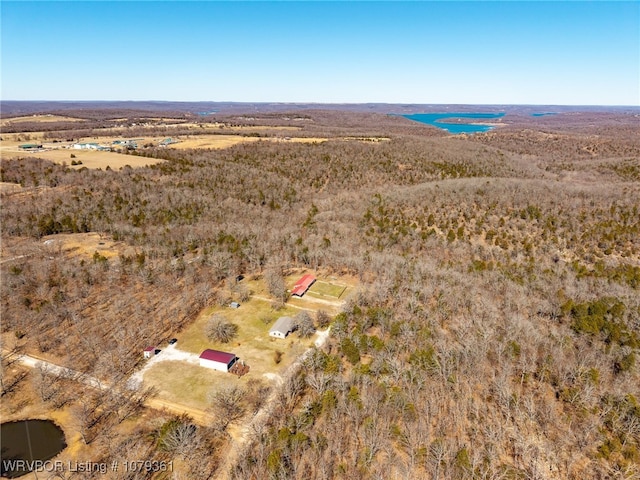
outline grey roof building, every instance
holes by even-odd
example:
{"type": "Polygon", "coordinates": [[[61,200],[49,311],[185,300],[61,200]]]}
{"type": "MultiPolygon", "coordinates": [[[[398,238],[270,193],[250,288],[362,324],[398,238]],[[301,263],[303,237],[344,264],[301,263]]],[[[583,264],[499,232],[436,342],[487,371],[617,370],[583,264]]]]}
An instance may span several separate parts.
{"type": "Polygon", "coordinates": [[[272,337],[285,339],[287,335],[293,331],[294,321],[291,317],[285,316],[279,318],[274,324],[268,333],[272,337]]]}

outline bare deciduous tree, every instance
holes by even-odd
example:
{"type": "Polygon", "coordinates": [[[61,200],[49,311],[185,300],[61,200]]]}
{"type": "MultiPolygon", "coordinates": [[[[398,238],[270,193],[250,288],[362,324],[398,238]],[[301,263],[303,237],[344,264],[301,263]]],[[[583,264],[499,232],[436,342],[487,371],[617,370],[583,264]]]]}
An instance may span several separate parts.
{"type": "Polygon", "coordinates": [[[238,326],[226,320],[226,318],[219,314],[214,314],[206,326],[205,332],[208,338],[211,340],[223,343],[229,343],[237,334],[238,330],[238,326]]]}
{"type": "Polygon", "coordinates": [[[216,424],[222,429],[226,428],[229,424],[239,419],[245,414],[246,408],[244,400],[245,394],[245,390],[239,386],[235,385],[229,385],[213,390],[209,395],[209,401],[213,412],[216,417],[216,424]]]}
{"type": "Polygon", "coordinates": [[[307,338],[314,334],[316,330],[315,329],[313,321],[310,315],[306,311],[302,311],[294,316],[294,325],[295,329],[300,337],[307,338]]]}
{"type": "Polygon", "coordinates": [[[201,439],[198,433],[196,426],[190,423],[184,418],[173,423],[161,439],[162,447],[172,454],[184,458],[189,458],[200,445],[201,439]]]}
{"type": "Polygon", "coordinates": [[[269,294],[277,300],[283,302],[287,300],[288,294],[282,273],[273,267],[265,271],[264,277],[269,294]]]}

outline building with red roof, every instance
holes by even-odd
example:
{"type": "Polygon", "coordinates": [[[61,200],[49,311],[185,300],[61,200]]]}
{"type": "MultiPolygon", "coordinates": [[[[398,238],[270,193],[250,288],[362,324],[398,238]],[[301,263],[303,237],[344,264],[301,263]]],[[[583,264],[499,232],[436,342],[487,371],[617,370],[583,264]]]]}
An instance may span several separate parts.
{"type": "Polygon", "coordinates": [[[290,294],[300,297],[302,297],[310,287],[316,280],[315,276],[309,275],[305,275],[297,281],[292,290],[290,294]]]}
{"type": "Polygon", "coordinates": [[[237,358],[235,354],[209,349],[205,349],[199,357],[200,366],[214,369],[219,371],[228,372],[235,362],[236,362],[237,358]]]}
{"type": "Polygon", "coordinates": [[[150,358],[156,354],[156,347],[154,346],[149,346],[144,349],[143,354],[144,358],[150,358]]]}

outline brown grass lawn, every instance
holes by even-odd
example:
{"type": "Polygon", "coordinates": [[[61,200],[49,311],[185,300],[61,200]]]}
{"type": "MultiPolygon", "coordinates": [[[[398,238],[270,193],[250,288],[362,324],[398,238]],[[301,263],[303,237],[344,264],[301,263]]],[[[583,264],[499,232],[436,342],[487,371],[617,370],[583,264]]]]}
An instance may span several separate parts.
{"type": "Polygon", "coordinates": [[[110,237],[93,232],[88,233],[68,234],[62,234],[50,235],[42,238],[42,241],[49,249],[54,250],[60,249],[70,256],[74,256],[79,255],[87,257],[92,257],[97,252],[101,255],[107,258],[112,258],[117,256],[127,250],[126,254],[132,255],[134,249],[121,242],[115,242],[110,237]]]}
{"type": "Polygon", "coordinates": [[[344,285],[335,284],[323,281],[317,280],[308,290],[307,294],[315,295],[321,298],[324,297],[328,297],[334,299],[338,299],[342,297],[348,287],[344,285]]]}
{"type": "Polygon", "coordinates": [[[238,376],[179,361],[167,361],[156,364],[145,373],[144,378],[145,386],[151,386],[156,387],[158,398],[200,409],[206,409],[209,404],[207,397],[209,392],[224,385],[238,383],[238,376]]]}
{"type": "Polygon", "coordinates": [[[207,398],[210,391],[226,385],[238,384],[243,385],[250,380],[258,378],[270,384],[274,381],[273,374],[280,375],[303,353],[312,345],[315,337],[301,339],[294,333],[284,340],[275,339],[268,336],[269,329],[278,317],[286,315],[292,316],[299,312],[298,309],[287,307],[279,311],[272,310],[270,302],[253,298],[241,305],[240,309],[231,309],[227,307],[215,307],[204,310],[193,324],[178,336],[178,347],[182,350],[197,354],[208,348],[234,353],[251,368],[248,374],[240,378],[232,374],[220,372],[185,362],[177,361],[159,362],[148,370],[144,376],[145,385],[156,387],[159,398],[186,405],[193,408],[206,409],[209,403],[207,398]],[[221,314],[226,318],[239,326],[238,336],[232,342],[225,344],[208,340],[204,332],[205,327],[212,314],[221,314]],[[282,352],[280,363],[276,364],[275,359],[276,351],[282,352]],[[263,318],[268,319],[268,323],[264,323],[263,318]]]}
{"type": "Polygon", "coordinates": [[[268,332],[275,321],[281,316],[293,316],[300,311],[289,306],[279,311],[272,310],[270,302],[253,298],[236,309],[225,307],[215,307],[204,310],[194,323],[177,337],[179,348],[199,355],[204,350],[208,348],[230,352],[234,354],[252,368],[247,376],[261,376],[266,373],[273,373],[280,374],[300,355],[313,343],[314,337],[307,339],[300,339],[295,333],[283,340],[269,337],[268,332]],[[232,342],[226,344],[210,341],[205,334],[205,328],[212,315],[217,313],[222,315],[228,320],[239,326],[238,335],[232,342]],[[276,351],[283,352],[281,362],[277,365],[274,359],[276,351]],[[263,318],[269,321],[264,323],[263,318]]]}

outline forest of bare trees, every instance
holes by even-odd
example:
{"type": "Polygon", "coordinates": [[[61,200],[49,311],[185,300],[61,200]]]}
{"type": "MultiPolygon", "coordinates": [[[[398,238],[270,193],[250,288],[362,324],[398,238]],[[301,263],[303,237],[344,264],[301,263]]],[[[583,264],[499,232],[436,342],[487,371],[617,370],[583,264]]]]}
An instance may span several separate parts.
{"type": "MultiPolygon", "coordinates": [[[[374,114],[307,112],[314,131],[337,137],[323,143],[246,143],[222,150],[147,149],[135,153],[165,160],[146,168],[114,170],[77,170],[35,158],[2,161],[0,181],[21,184],[21,191],[2,195],[2,396],[9,411],[20,411],[19,391],[26,389],[53,409],[69,407],[77,429],[103,460],[123,457],[175,460],[184,467],[174,478],[222,478],[228,425],[265,402],[267,391],[255,383],[254,391],[226,390],[211,400],[220,421],[204,427],[191,419],[151,413],[134,436],[117,429],[127,418],[144,410],[140,397],[153,392],[97,391],[78,400],[69,394],[71,378],[54,378],[46,369],[25,372],[12,368],[10,348],[51,356],[67,367],[119,385],[140,365],[140,351],[157,338],[168,339],[186,326],[239,275],[263,275],[274,300],[287,301],[281,271],[298,267],[355,275],[361,286],[335,318],[319,312],[315,325],[332,325],[329,343],[313,352],[275,396],[268,421],[252,434],[231,470],[231,478],[531,479],[637,478],[640,474],[640,166],[639,129],[630,116],[617,118],[619,130],[586,128],[550,119],[543,132],[513,125],[477,136],[450,137],[385,116],[376,124],[374,114]],[[119,255],[73,255],[46,242],[60,234],[94,232],[126,246],[119,255]],[[345,139],[352,135],[388,135],[390,141],[370,142],[345,139]]],[[[233,339],[234,326],[223,318],[213,318],[207,334],[233,339]]],[[[315,321],[307,314],[295,318],[304,335],[312,335],[315,321]]]]}

